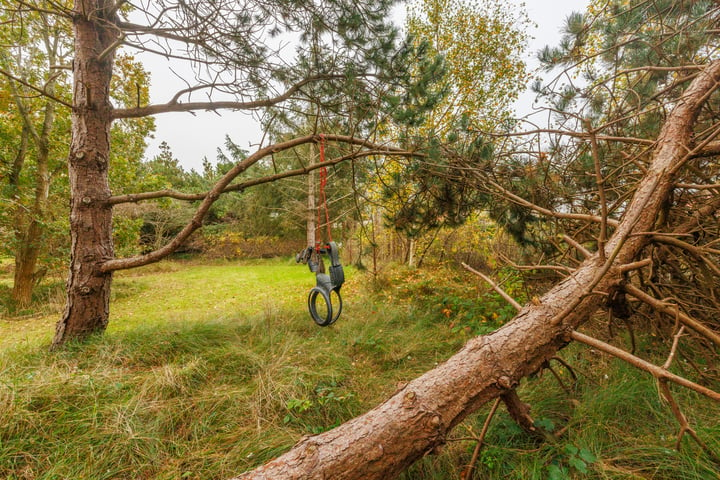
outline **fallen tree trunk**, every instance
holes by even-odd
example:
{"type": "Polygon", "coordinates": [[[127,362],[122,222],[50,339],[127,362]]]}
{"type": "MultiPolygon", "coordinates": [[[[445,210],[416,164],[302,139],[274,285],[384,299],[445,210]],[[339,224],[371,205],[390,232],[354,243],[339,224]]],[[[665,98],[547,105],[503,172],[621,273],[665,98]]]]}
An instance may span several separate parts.
{"type": "Polygon", "coordinates": [[[470,340],[462,350],[443,364],[412,381],[385,402],[365,414],[321,435],[306,437],[288,452],[272,461],[235,479],[386,479],[395,477],[417,460],[444,444],[448,432],[481,406],[518,385],[521,379],[535,372],[571,340],[572,332],[591,317],[606,299],[606,295],[618,288],[623,279],[622,266],[636,259],[654,226],[657,215],[673,187],[675,174],[685,161],[693,155],[692,130],[701,107],[720,81],[720,60],[707,65],[678,101],[659,135],[651,164],[646,175],[639,184],[623,218],[606,244],[604,254],[594,253],[576,271],[545,294],[539,302],[523,307],[514,320],[492,334],[470,340]]]}

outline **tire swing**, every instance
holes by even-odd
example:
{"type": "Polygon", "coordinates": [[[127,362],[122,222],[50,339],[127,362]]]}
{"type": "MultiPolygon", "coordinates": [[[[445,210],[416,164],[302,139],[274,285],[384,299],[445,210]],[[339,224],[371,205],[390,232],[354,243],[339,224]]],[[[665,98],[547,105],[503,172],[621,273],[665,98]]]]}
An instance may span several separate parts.
{"type": "MultiPolygon", "coordinates": [[[[327,167],[320,167],[319,203],[317,213],[317,225],[320,226],[321,210],[324,210],[325,220],[327,231],[327,243],[317,242],[315,246],[308,246],[296,256],[296,263],[306,263],[311,271],[316,274],[316,286],[311,289],[307,301],[309,314],[318,326],[329,326],[336,322],[342,311],[343,304],[340,290],[344,281],[344,272],[339,257],[339,250],[337,244],[332,239],[328,207],[325,189],[327,182],[327,167]],[[330,261],[329,274],[325,272],[325,268],[322,255],[327,255],[330,261]]],[[[325,159],[325,139],[321,134],[319,148],[321,164],[325,159]]]]}

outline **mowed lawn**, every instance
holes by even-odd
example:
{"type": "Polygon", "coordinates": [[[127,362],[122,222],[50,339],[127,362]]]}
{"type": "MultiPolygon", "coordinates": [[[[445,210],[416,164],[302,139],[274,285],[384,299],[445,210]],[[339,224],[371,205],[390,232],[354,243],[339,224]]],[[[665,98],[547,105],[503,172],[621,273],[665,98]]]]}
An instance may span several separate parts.
{"type": "MultiPolygon", "coordinates": [[[[290,260],[273,260],[251,263],[243,262],[233,263],[227,262],[207,264],[183,262],[163,262],[133,270],[117,272],[113,279],[110,323],[107,332],[126,331],[140,325],[157,325],[233,318],[240,320],[255,315],[280,311],[304,310],[307,293],[315,284],[314,275],[303,265],[299,265],[290,260]]],[[[0,349],[26,344],[36,345],[50,342],[60,312],[50,314],[30,315],[25,318],[0,318],[0,349]]],[[[10,286],[11,276],[0,280],[10,286]]],[[[352,302],[347,302],[348,308],[352,308],[352,302]]]]}

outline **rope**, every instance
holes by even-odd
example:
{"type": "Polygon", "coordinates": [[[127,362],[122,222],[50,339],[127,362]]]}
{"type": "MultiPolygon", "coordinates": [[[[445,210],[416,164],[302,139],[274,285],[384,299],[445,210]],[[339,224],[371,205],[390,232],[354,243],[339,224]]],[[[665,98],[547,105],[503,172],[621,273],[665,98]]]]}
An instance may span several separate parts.
{"type": "MultiPolygon", "coordinates": [[[[321,210],[324,210],[325,216],[325,223],[327,231],[327,241],[330,242],[332,241],[331,227],[327,200],[325,190],[327,183],[327,168],[323,166],[319,170],[320,181],[319,194],[319,202],[317,214],[317,222],[318,228],[320,228],[321,210]]],[[[324,134],[320,134],[319,153],[319,160],[321,164],[325,161],[325,138],[324,134]]],[[[321,242],[315,242],[319,244],[321,242]]]]}

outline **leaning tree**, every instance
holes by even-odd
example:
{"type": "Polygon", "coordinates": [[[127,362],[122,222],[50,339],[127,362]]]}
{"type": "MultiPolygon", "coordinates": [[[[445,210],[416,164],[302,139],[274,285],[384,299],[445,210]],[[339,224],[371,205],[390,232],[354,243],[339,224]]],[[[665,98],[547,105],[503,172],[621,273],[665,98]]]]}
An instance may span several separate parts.
{"type": "MultiPolygon", "coordinates": [[[[720,402],[720,393],[668,371],[669,362],[662,366],[652,364],[628,352],[582,333],[576,330],[618,292],[626,292],[665,314],[673,315],[684,328],[720,349],[720,334],[705,323],[684,312],[680,303],[663,301],[643,292],[631,278],[652,267],[653,259],[647,250],[649,243],[664,232],[657,229],[657,223],[671,192],[676,188],[679,174],[694,159],[709,152],[711,141],[720,130],[717,124],[703,136],[693,135],[709,98],[720,85],[720,59],[698,67],[697,75],[678,98],[654,144],[643,176],[635,185],[619,220],[604,215],[566,212],[562,216],[596,225],[613,232],[597,243],[599,248],[593,251],[573,242],[586,258],[574,268],[566,267],[568,275],[547,292],[524,307],[507,298],[518,310],[518,315],[509,323],[491,334],[470,340],[463,349],[446,362],[404,386],[388,400],[365,414],[323,434],[304,438],[284,455],[236,478],[243,479],[299,478],[374,479],[393,478],[418,459],[435,451],[445,443],[448,433],[471,413],[500,396],[519,424],[533,427],[528,410],[514,390],[523,378],[541,369],[556,352],[572,341],[578,341],[623,359],[655,376],[661,385],[661,394],[671,403],[681,425],[681,432],[697,436],[670,393],[667,383],[676,383],[720,402]]],[[[716,197],[702,205],[689,219],[697,224],[703,217],[716,215],[720,204],[716,197]]],[[[530,208],[529,202],[515,196],[510,197],[530,208]]],[[[541,212],[554,213],[538,206],[541,212]]],[[[703,249],[698,254],[712,253],[703,249]]]]}

